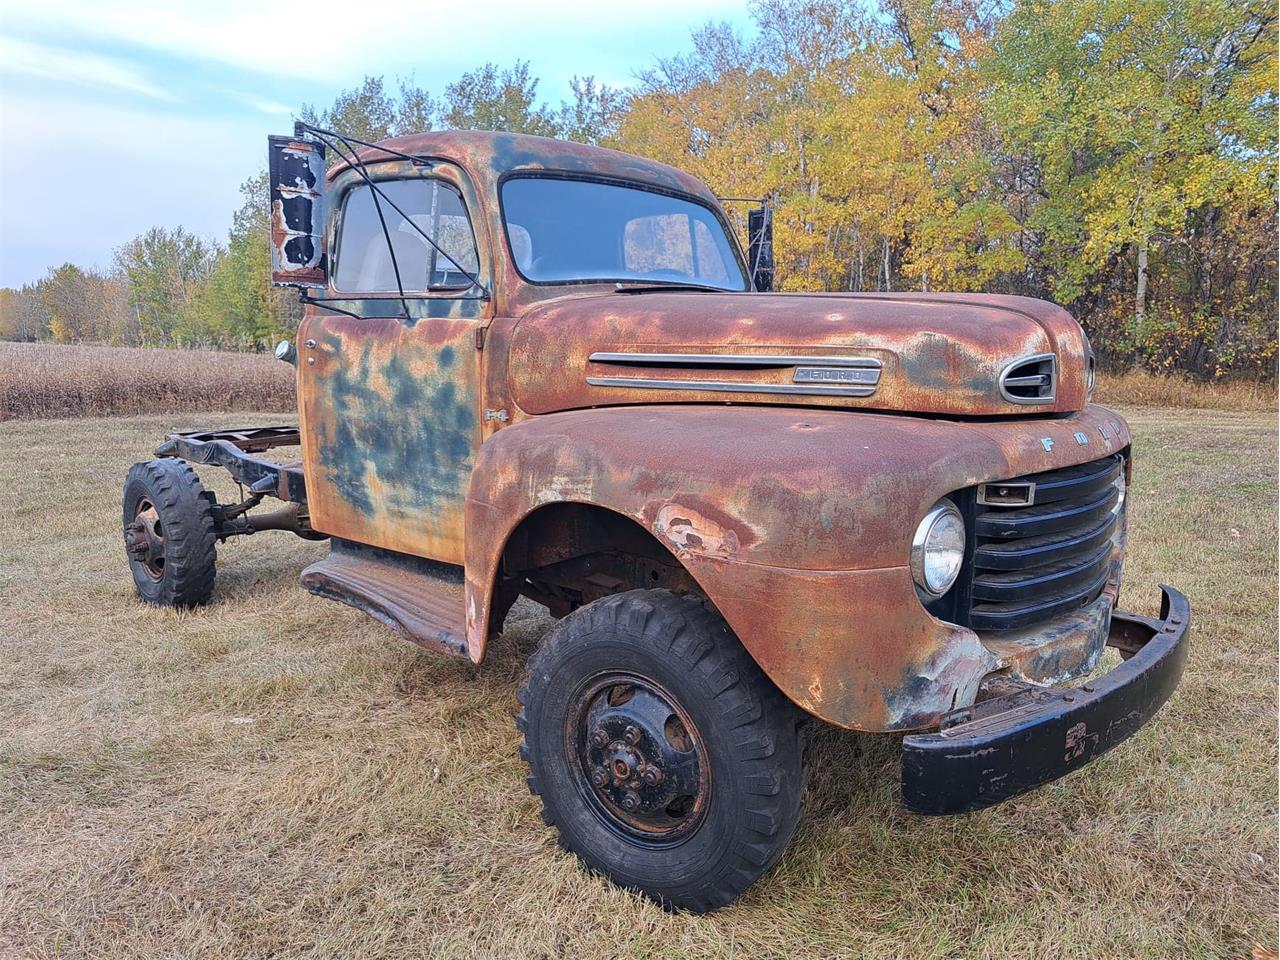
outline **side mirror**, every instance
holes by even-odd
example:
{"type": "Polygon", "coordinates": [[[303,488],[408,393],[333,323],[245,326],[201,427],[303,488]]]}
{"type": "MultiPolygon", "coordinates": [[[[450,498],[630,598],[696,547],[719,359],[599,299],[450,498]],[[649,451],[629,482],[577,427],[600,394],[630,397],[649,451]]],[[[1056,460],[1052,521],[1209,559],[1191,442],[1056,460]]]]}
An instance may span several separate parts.
{"type": "Polygon", "coordinates": [[[766,201],[762,206],[748,211],[748,253],[752,283],[755,291],[766,292],[773,290],[774,260],[772,225],[772,208],[766,201]]]}
{"type": "Polygon", "coordinates": [[[270,231],[271,235],[271,282],[277,286],[322,287],[327,286],[327,266],[323,250],[325,157],[323,145],[297,137],[269,136],[270,231]]]}

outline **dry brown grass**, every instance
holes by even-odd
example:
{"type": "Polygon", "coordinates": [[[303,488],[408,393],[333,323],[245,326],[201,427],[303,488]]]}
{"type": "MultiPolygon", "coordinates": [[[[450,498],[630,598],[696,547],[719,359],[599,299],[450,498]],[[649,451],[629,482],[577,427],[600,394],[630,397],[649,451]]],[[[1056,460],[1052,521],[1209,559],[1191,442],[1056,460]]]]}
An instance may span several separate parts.
{"type": "Polygon", "coordinates": [[[1176,375],[1162,376],[1140,371],[1130,371],[1124,373],[1099,375],[1095,400],[1102,404],[1168,408],[1173,407],[1199,409],[1253,411],[1277,411],[1277,384],[1244,380],[1205,383],[1176,375]]]}
{"type": "Polygon", "coordinates": [[[268,355],[196,350],[176,350],[0,342],[0,420],[234,409],[289,411],[294,407],[293,368],[268,355]]]}
{"type": "Polygon", "coordinates": [[[586,873],[557,848],[525,788],[512,715],[522,664],[549,622],[522,606],[482,667],[421,652],[354,610],[303,594],[296,573],[326,547],[268,533],[221,546],[217,603],[192,614],[146,607],[134,598],[119,542],[119,488],[125,469],[170,428],[252,421],[255,417],[172,417],[4,424],[0,429],[0,874],[0,957],[614,957],[1103,958],[1247,958],[1254,943],[1275,947],[1277,863],[1276,424],[1268,415],[1133,410],[1137,459],[1125,604],[1151,613],[1159,579],[1181,586],[1192,597],[1197,625],[1183,686],[1148,729],[1080,774],[978,815],[939,820],[909,816],[897,806],[897,739],[817,730],[808,812],[784,861],[736,905],[705,918],[669,914],[586,873]]]}

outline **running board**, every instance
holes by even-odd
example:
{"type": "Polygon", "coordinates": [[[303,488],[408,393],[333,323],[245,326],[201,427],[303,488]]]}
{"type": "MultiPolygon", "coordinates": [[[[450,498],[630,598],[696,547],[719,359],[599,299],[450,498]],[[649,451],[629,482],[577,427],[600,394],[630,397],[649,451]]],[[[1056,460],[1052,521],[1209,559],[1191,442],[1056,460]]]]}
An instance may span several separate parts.
{"type": "Polygon", "coordinates": [[[466,657],[464,590],[462,568],[335,539],[327,556],[306,568],[301,575],[301,583],[310,593],[344,603],[363,611],[424,648],[456,656],[466,657]]]}

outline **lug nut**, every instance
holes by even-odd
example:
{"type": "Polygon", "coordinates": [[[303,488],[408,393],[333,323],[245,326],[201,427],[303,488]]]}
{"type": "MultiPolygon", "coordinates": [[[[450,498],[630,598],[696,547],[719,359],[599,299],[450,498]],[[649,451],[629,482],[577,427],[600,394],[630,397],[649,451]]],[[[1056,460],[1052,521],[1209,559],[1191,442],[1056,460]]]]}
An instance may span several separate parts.
{"type": "Polygon", "coordinates": [[[596,769],[592,775],[592,782],[597,787],[603,787],[608,783],[610,778],[608,772],[602,767],[596,769]]]}
{"type": "Polygon", "coordinates": [[[604,730],[599,728],[592,734],[592,744],[598,748],[602,748],[606,746],[608,742],[608,738],[604,730]]]}
{"type": "Polygon", "coordinates": [[[641,778],[644,783],[649,786],[653,786],[659,784],[662,780],[662,773],[660,769],[652,766],[647,766],[641,773],[641,778]]]}
{"type": "Polygon", "coordinates": [[[632,745],[636,745],[641,740],[641,733],[639,729],[632,724],[625,729],[624,737],[627,742],[632,745]]]}
{"type": "Polygon", "coordinates": [[[630,811],[634,811],[640,807],[640,799],[636,793],[632,792],[627,792],[622,800],[622,805],[625,810],[630,811]]]}

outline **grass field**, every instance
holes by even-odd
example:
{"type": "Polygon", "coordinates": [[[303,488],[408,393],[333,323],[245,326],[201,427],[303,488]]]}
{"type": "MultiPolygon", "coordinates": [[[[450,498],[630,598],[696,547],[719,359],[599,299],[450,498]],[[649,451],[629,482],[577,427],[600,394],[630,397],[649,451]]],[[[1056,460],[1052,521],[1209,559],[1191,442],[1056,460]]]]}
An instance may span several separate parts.
{"type": "Polygon", "coordinates": [[[201,350],[146,349],[103,346],[0,342],[0,421],[17,418],[39,418],[231,409],[290,411],[295,407],[293,368],[269,355],[201,350]]]}
{"type": "Polygon", "coordinates": [[[1242,958],[1276,943],[1277,837],[1276,423],[1274,414],[1130,409],[1138,441],[1125,605],[1152,613],[1158,580],[1181,586],[1193,600],[1196,628],[1184,684],[1149,728],[1081,773],[990,811],[939,821],[906,815],[896,803],[896,739],[818,730],[807,814],[783,863],[736,905],[710,916],[671,915],[582,872],[556,845],[525,788],[512,717],[521,665],[550,621],[521,605],[487,663],[479,668],[419,651],[357,612],[301,592],[296,573],[326,547],[269,532],[221,547],[217,603],[192,614],[149,608],[134,600],[119,537],[119,488],[125,469],[171,427],[268,420],[251,415],[5,422],[0,435],[0,957],[475,957],[1242,958]]]}

